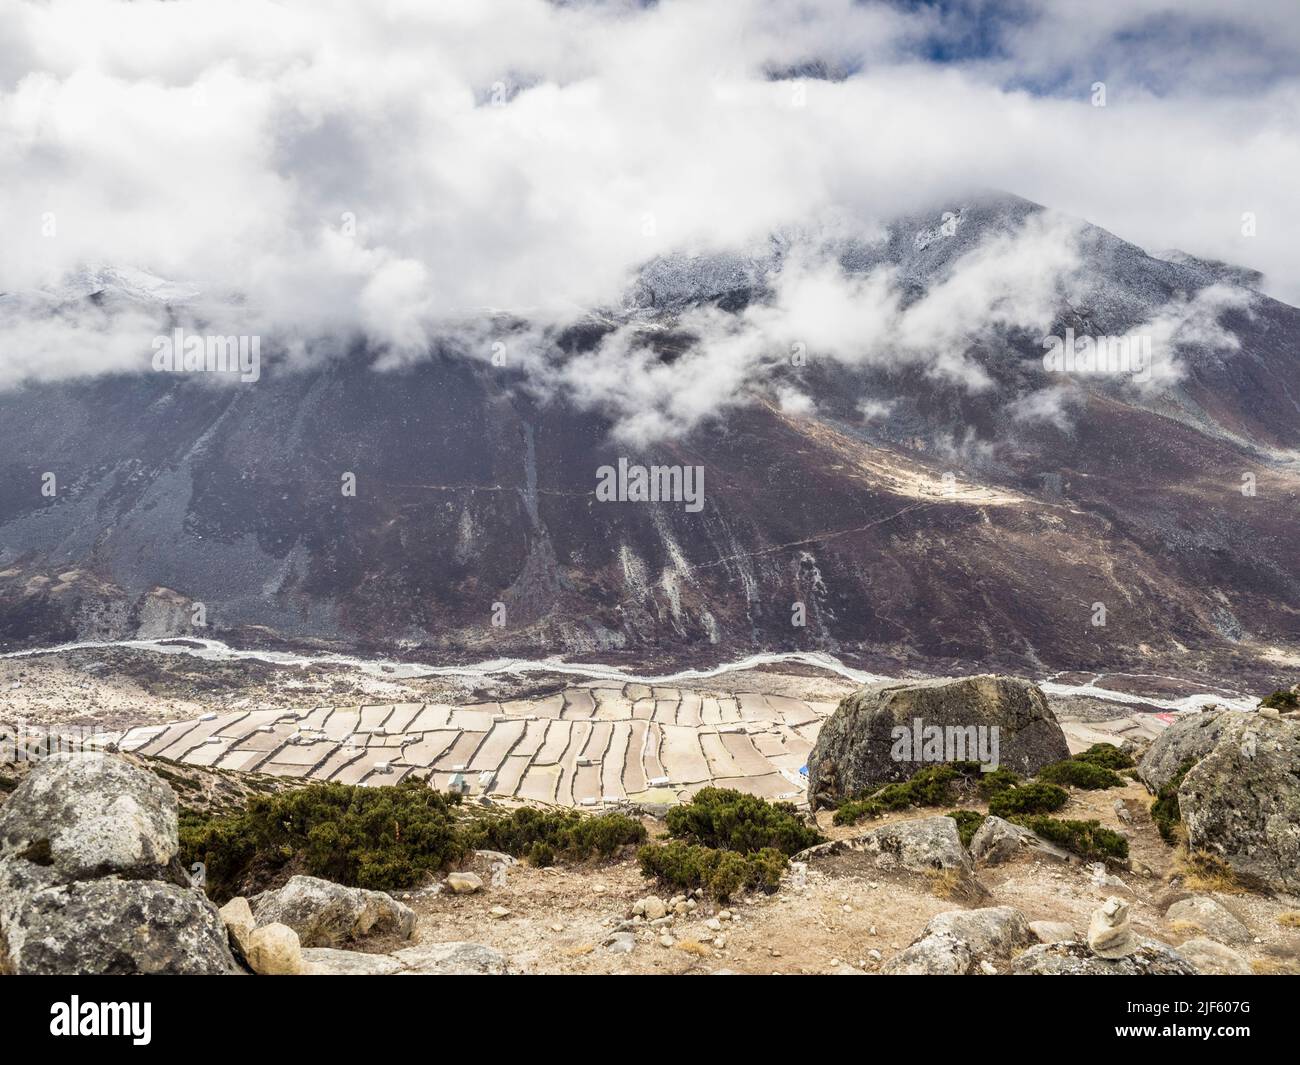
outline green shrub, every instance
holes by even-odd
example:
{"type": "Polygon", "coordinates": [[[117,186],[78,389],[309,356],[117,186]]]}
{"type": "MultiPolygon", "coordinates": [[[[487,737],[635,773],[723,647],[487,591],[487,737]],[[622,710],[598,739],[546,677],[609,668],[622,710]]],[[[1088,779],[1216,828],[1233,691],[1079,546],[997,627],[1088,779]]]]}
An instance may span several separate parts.
{"type": "Polygon", "coordinates": [[[978,779],[977,787],[980,796],[987,801],[994,795],[1020,785],[1023,779],[1016,773],[1006,768],[999,768],[981,775],[978,779]]]}
{"type": "Polygon", "coordinates": [[[972,782],[978,782],[982,788],[984,779],[1005,771],[997,770],[987,774],[981,773],[978,763],[962,761],[924,767],[906,781],[887,784],[866,796],[846,802],[837,809],[833,819],[836,825],[853,824],[868,818],[878,817],[885,812],[901,810],[913,807],[927,807],[947,805],[955,801],[957,790],[970,790],[972,782]]]}
{"type": "Polygon", "coordinates": [[[406,781],[391,787],[371,788],[319,784],[251,798],[241,812],[214,816],[185,811],[180,822],[180,854],[183,864],[205,863],[208,893],[218,900],[260,889],[291,862],[294,870],[347,885],[383,890],[413,886],[425,876],[464,856],[468,848],[451,811],[460,800],[429,789],[422,781],[406,781]]]}
{"type": "Polygon", "coordinates": [[[550,844],[542,841],[536,841],[529,848],[526,857],[529,864],[537,868],[544,868],[553,865],[555,860],[555,853],[550,844]]]}
{"type": "Polygon", "coordinates": [[[648,835],[642,823],[622,814],[584,815],[576,811],[545,811],[524,806],[506,815],[477,819],[465,828],[466,841],[472,849],[490,849],[529,859],[532,864],[552,864],[556,856],[571,860],[581,860],[593,857],[609,858],[625,845],[643,843],[648,835]]]}
{"type": "Polygon", "coordinates": [[[989,801],[989,813],[1009,819],[1015,815],[1050,813],[1063,807],[1068,800],[1068,792],[1054,784],[1037,781],[1029,781],[1018,786],[1001,791],[992,796],[989,801]]]}
{"type": "Polygon", "coordinates": [[[773,847],[788,856],[822,841],[823,837],[803,819],[792,804],[771,802],[733,789],[702,788],[690,802],[670,809],[666,817],[668,832],[672,837],[709,848],[729,850],[747,854],[773,847]]]}
{"type": "Polygon", "coordinates": [[[1287,690],[1278,690],[1260,701],[1260,708],[1274,708],[1282,711],[1300,709],[1300,694],[1287,690]]]}
{"type": "Polygon", "coordinates": [[[1177,827],[1181,822],[1181,812],[1178,797],[1178,791],[1185,776],[1196,765],[1196,758],[1190,757],[1181,763],[1176,773],[1158,790],[1156,798],[1150,808],[1150,814],[1163,840],[1171,846],[1178,841],[1177,827]]]}
{"type": "Polygon", "coordinates": [[[205,863],[208,893],[221,902],[236,894],[250,894],[271,885],[286,872],[301,872],[350,886],[389,890],[413,886],[476,849],[501,850],[540,866],[552,864],[558,856],[570,860],[610,856],[626,845],[643,843],[648,835],[640,822],[621,814],[585,816],[576,811],[542,811],[526,807],[507,814],[458,815],[460,798],[430,789],[424,781],[408,780],[391,787],[370,788],[321,783],[250,798],[244,809],[220,815],[183,811],[180,823],[181,859],[186,864],[205,863]]]}
{"type": "Polygon", "coordinates": [[[959,836],[964,847],[969,847],[975,834],[986,819],[986,815],[972,810],[961,809],[948,812],[947,816],[957,821],[959,836]]]}
{"type": "Polygon", "coordinates": [[[1029,829],[1048,841],[1089,861],[1103,861],[1109,859],[1124,859],[1128,857],[1128,841],[1122,834],[1104,827],[1097,821],[1063,820],[1041,815],[1020,815],[1011,819],[1017,824],[1029,829]]]}
{"type": "Polygon", "coordinates": [[[1110,769],[1093,762],[1068,759],[1044,767],[1037,775],[1038,780],[1056,784],[1073,786],[1089,790],[1097,790],[1124,786],[1124,780],[1110,769]]]}
{"type": "Polygon", "coordinates": [[[1112,770],[1132,769],[1135,763],[1131,755],[1117,746],[1105,742],[1094,744],[1088,749],[1073,756],[1074,760],[1091,763],[1112,770]]]}
{"type": "Polygon", "coordinates": [[[767,893],[775,892],[787,864],[787,856],[776,848],[766,847],[747,854],[688,843],[682,840],[672,840],[666,843],[652,843],[642,847],[637,855],[642,874],[665,886],[682,890],[702,889],[719,899],[726,900],[744,890],[761,890],[767,893]]]}

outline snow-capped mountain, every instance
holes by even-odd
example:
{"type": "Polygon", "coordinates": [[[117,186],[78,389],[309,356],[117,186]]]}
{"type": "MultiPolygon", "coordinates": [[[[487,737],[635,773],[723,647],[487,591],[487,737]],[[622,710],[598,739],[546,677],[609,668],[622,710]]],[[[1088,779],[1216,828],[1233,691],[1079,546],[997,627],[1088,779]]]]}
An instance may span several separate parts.
{"type": "MultiPolygon", "coordinates": [[[[1178,345],[1179,372],[1142,389],[1104,377],[1054,377],[1044,366],[1043,334],[1004,326],[962,339],[982,381],[976,389],[935,373],[932,361],[813,361],[791,380],[801,404],[783,407],[772,390],[700,423],[687,435],[636,448],[617,442],[608,412],[557,393],[544,398],[487,363],[438,355],[395,372],[375,373],[370,353],[293,368],[270,363],[255,386],[218,388],[174,374],[116,375],[0,392],[0,640],[7,645],[192,630],[196,603],[213,636],[455,651],[715,654],[744,648],[833,650],[943,667],[963,663],[1031,668],[1267,668],[1300,649],[1300,536],[1300,311],[1259,294],[1254,273],[1172,252],[1159,258],[1095,226],[1075,227],[1079,264],[1052,308],[1051,334],[1118,336],[1163,326],[1171,307],[1201,307],[1202,325],[1178,345]],[[606,502],[596,496],[599,469],[634,464],[704,467],[703,507],[606,502]],[[57,493],[41,494],[44,474],[56,474],[57,493]]],[[[626,324],[649,323],[668,335],[700,307],[736,318],[771,299],[778,275],[808,235],[788,232],[736,253],[679,254],[649,262],[622,308],[586,318],[564,340],[578,354],[626,324]]],[[[963,256],[1021,228],[1043,208],[1015,197],[986,196],[895,221],[876,239],[816,235],[849,278],[884,270],[904,310],[944,285],[963,256]]],[[[60,299],[122,298],[180,305],[198,293],[138,270],[97,268],[70,282],[60,299]]]]}

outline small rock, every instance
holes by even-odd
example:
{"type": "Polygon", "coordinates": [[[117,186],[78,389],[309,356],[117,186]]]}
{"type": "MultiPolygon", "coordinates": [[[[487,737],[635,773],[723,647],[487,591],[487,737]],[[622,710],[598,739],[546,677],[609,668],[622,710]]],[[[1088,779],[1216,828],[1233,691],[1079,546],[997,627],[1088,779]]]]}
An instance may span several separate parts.
{"type": "Polygon", "coordinates": [[[446,877],[445,884],[454,894],[471,894],[483,889],[483,880],[475,874],[468,872],[452,872],[446,877]]]}
{"type": "Polygon", "coordinates": [[[503,906],[495,906],[490,909],[489,914],[493,919],[500,920],[510,916],[511,911],[503,906]]]}
{"type": "Polygon", "coordinates": [[[221,907],[218,912],[231,939],[241,952],[246,954],[248,937],[254,929],[256,923],[248,900],[242,896],[237,896],[221,907]]]}
{"type": "Polygon", "coordinates": [[[1075,938],[1074,928],[1068,922],[1050,921],[1036,921],[1029,923],[1028,927],[1041,943],[1066,942],[1072,942],[1075,938]]]}
{"type": "Polygon", "coordinates": [[[631,932],[617,932],[607,938],[605,942],[606,949],[612,953],[630,953],[635,949],[636,938],[631,932]]]}
{"type": "Polygon", "coordinates": [[[1167,909],[1166,916],[1169,921],[1185,921],[1195,924],[1212,938],[1226,944],[1242,944],[1250,942],[1251,935],[1248,929],[1239,919],[1213,898],[1208,896],[1194,896],[1176,902],[1167,909]]]}
{"type": "Polygon", "coordinates": [[[1207,975],[1255,975],[1248,961],[1239,953],[1220,943],[1206,937],[1199,937],[1182,942],[1177,951],[1201,973],[1207,975]]]}
{"type": "Polygon", "coordinates": [[[1139,946],[1131,931],[1129,919],[1129,905],[1123,899],[1112,896],[1092,914],[1087,938],[1088,946],[1096,956],[1106,959],[1118,959],[1133,953],[1139,946]]]}
{"type": "Polygon", "coordinates": [[[286,925],[277,922],[273,922],[254,929],[248,937],[245,957],[253,971],[260,975],[301,975],[305,970],[298,934],[286,925]]]}
{"type": "Polygon", "coordinates": [[[668,908],[664,901],[656,896],[648,896],[641,901],[642,911],[647,920],[653,921],[663,918],[667,913],[668,908]]]}

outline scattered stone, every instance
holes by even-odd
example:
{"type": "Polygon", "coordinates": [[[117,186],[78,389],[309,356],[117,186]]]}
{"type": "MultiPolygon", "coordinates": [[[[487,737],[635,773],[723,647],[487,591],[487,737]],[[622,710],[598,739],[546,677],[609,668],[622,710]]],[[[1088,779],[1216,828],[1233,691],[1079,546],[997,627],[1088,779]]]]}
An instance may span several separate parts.
{"type": "Polygon", "coordinates": [[[507,908],[502,906],[494,906],[489,911],[489,915],[494,919],[501,920],[511,915],[511,911],[507,908]]]}
{"type": "Polygon", "coordinates": [[[1118,959],[1133,953],[1138,948],[1138,942],[1131,932],[1128,903],[1120,898],[1112,896],[1092,914],[1087,939],[1088,946],[1099,958],[1118,959]]]}
{"type": "Polygon", "coordinates": [[[631,932],[616,932],[607,938],[605,942],[606,949],[613,953],[630,953],[635,949],[636,939],[631,932]]]}
{"type": "Polygon", "coordinates": [[[981,960],[979,964],[980,971],[985,975],[996,975],[997,973],[996,967],[986,960],[981,960]]]}
{"type": "Polygon", "coordinates": [[[671,935],[666,932],[659,937],[658,943],[661,947],[668,948],[673,946],[675,941],[671,935]]]}
{"type": "Polygon", "coordinates": [[[298,934],[291,928],[278,921],[256,927],[247,939],[247,948],[244,952],[246,960],[257,975],[301,975],[304,971],[304,963],[298,934]]]}
{"type": "Polygon", "coordinates": [[[639,901],[640,911],[649,921],[661,919],[667,915],[667,907],[663,900],[655,896],[648,896],[639,901]]]}
{"type": "Polygon", "coordinates": [[[444,883],[454,894],[469,894],[479,892],[483,887],[483,880],[474,873],[466,872],[454,872],[447,875],[444,883]]]}

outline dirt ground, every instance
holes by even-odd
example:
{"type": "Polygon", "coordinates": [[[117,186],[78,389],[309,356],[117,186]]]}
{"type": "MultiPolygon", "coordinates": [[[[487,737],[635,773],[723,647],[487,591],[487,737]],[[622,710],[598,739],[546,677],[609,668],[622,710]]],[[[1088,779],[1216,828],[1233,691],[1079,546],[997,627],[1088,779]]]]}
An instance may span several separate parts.
{"type": "MultiPolygon", "coordinates": [[[[796,869],[774,896],[750,896],[724,905],[701,899],[693,913],[664,925],[674,943],[660,946],[661,930],[635,926],[636,946],[630,953],[614,953],[604,943],[629,917],[636,900],[658,892],[629,857],[606,864],[535,869],[519,863],[509,867],[504,886],[491,885],[491,860],[479,857],[469,866],[486,884],[481,892],[462,896],[426,889],[403,898],[418,914],[416,938],[424,942],[473,941],[501,950],[519,970],[540,973],[607,974],[870,974],[914,940],[934,913],[971,906],[1011,905],[1031,920],[1068,921],[1081,936],[1092,912],[1113,894],[1129,899],[1135,932],[1174,945],[1199,933],[1172,927],[1162,914],[1173,901],[1192,893],[1178,877],[1174,849],[1162,842],[1148,814],[1151,798],[1139,783],[1093,793],[1071,789],[1071,802],[1058,816],[1099,821],[1128,834],[1136,871],[1098,874],[1088,865],[1026,858],[976,870],[975,879],[988,896],[950,900],[936,880],[908,874],[855,873],[811,867],[802,875],[796,869]],[[705,923],[725,909],[734,915],[714,929],[705,923]],[[1113,806],[1121,799],[1132,820],[1122,823],[1113,806]]],[[[1260,973],[1300,973],[1300,929],[1282,926],[1279,916],[1300,910],[1300,900],[1198,890],[1194,893],[1211,894],[1250,928],[1256,942],[1236,947],[1260,973]]],[[[832,827],[829,812],[820,813],[819,826],[830,838],[843,838],[886,823],[880,820],[853,827],[832,827]]],[[[940,811],[914,810],[885,820],[903,820],[940,811]]],[[[401,944],[371,943],[366,950],[388,950],[401,944]]],[[[664,832],[660,822],[648,821],[652,833],[664,832]]],[[[996,962],[999,973],[1008,970],[1010,962],[996,962]]]]}

